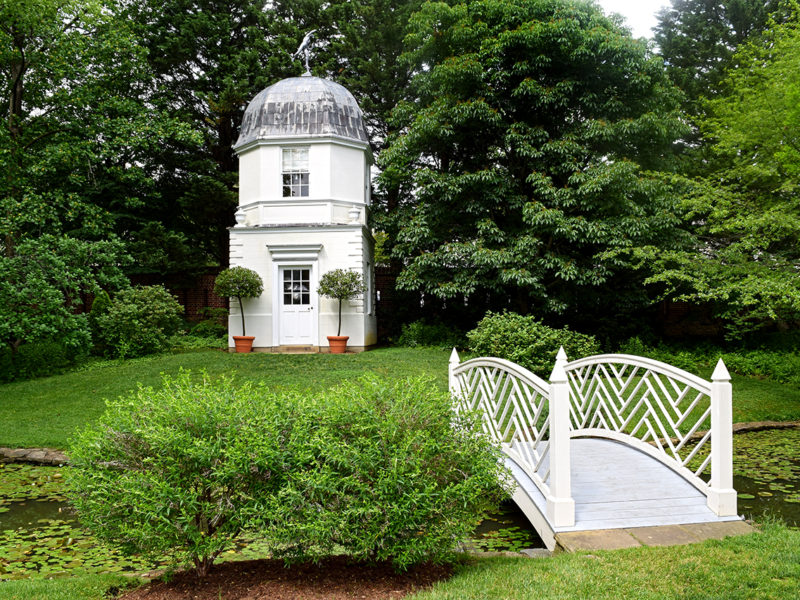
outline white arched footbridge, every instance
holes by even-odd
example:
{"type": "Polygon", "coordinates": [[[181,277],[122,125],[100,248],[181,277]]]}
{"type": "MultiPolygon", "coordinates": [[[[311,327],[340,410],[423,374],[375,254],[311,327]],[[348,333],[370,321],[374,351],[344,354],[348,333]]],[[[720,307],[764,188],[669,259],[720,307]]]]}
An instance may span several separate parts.
{"type": "Polygon", "coordinates": [[[596,530],[739,520],[732,480],[732,395],[729,373],[720,359],[710,382],[660,361],[622,354],[599,355],[568,362],[563,349],[559,352],[549,383],[512,362],[495,358],[475,358],[461,363],[455,349],[450,358],[449,384],[460,410],[481,410],[485,432],[502,447],[506,464],[517,483],[513,497],[551,551],[559,533],[596,530]]]}

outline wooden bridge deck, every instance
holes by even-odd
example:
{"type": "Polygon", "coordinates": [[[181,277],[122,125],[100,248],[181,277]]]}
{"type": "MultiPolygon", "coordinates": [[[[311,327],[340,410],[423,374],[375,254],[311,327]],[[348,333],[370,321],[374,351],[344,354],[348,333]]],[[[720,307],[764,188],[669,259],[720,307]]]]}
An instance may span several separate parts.
{"type": "Polygon", "coordinates": [[[510,457],[506,462],[518,484],[514,499],[537,530],[548,548],[554,549],[556,533],[699,523],[710,523],[741,520],[739,516],[719,517],[706,504],[706,496],[681,476],[666,466],[634,448],[611,440],[591,438],[578,438],[570,441],[572,494],[575,504],[575,525],[571,527],[553,527],[546,518],[546,500],[532,481],[510,457]]]}

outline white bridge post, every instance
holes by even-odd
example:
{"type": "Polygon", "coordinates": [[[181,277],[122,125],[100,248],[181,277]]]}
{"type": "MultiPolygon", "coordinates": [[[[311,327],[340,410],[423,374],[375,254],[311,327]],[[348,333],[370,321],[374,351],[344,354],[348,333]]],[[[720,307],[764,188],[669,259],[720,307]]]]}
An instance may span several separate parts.
{"type": "Polygon", "coordinates": [[[549,442],[550,494],[546,500],[547,519],[555,527],[567,527],[575,525],[575,509],[574,500],[571,495],[571,484],[569,384],[564,366],[568,360],[562,346],[558,353],[553,371],[550,377],[549,404],[550,433],[549,442]]]}
{"type": "Polygon", "coordinates": [[[449,385],[449,389],[451,396],[455,398],[458,397],[459,387],[454,371],[456,367],[460,364],[460,359],[455,347],[454,346],[449,361],[448,379],[449,385]]]}
{"type": "Polygon", "coordinates": [[[707,501],[708,507],[719,516],[735,516],[737,512],[737,496],[733,486],[732,455],[733,451],[732,418],[732,387],[730,383],[730,376],[721,358],[712,375],[712,379],[710,399],[711,405],[711,470],[710,485],[707,501]]]}

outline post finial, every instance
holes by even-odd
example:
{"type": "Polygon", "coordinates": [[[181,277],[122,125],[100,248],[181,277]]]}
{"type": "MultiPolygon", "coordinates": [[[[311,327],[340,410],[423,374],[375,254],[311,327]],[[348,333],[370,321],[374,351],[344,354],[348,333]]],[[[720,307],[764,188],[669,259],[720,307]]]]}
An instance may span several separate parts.
{"type": "Polygon", "coordinates": [[[568,381],[567,375],[564,367],[564,363],[560,361],[556,361],[553,369],[549,379],[550,383],[564,383],[568,381]]]}
{"type": "Polygon", "coordinates": [[[563,347],[564,346],[560,346],[559,350],[556,356],[556,360],[557,362],[566,363],[568,359],[565,351],[563,347]]]}
{"type": "Polygon", "coordinates": [[[457,351],[455,347],[453,347],[450,357],[449,362],[452,365],[456,365],[460,363],[460,359],[457,351]]]}
{"type": "Polygon", "coordinates": [[[712,381],[722,382],[726,382],[730,381],[730,375],[722,359],[720,357],[711,377],[712,381]]]}

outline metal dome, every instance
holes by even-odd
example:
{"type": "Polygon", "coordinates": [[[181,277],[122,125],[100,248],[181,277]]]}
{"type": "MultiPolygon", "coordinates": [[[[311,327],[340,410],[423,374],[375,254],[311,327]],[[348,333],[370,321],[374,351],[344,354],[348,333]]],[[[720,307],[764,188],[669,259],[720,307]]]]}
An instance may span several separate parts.
{"type": "Polygon", "coordinates": [[[354,97],[345,87],[331,81],[308,75],[282,80],[260,92],[249,104],[244,115],[238,140],[234,146],[235,150],[258,140],[297,137],[303,138],[332,136],[364,143],[368,141],[364,126],[362,113],[354,97]]]}

